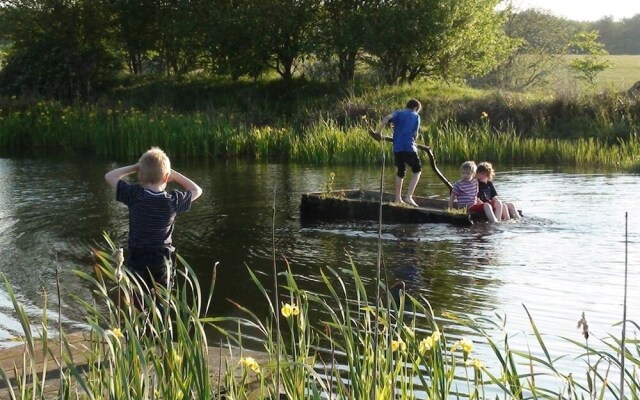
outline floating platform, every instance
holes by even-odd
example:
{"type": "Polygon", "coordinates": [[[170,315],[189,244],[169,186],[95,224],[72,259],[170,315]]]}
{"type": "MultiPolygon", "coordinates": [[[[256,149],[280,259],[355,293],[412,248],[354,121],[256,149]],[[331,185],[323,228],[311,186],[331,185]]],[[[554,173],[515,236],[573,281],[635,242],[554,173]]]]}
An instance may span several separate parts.
{"type": "Polygon", "coordinates": [[[380,204],[382,200],[382,222],[387,223],[446,223],[458,226],[470,226],[476,221],[486,221],[486,217],[482,214],[452,213],[448,211],[448,200],[436,199],[414,196],[414,201],[418,204],[418,208],[407,204],[399,204],[393,203],[395,196],[391,193],[383,193],[381,198],[380,192],[371,190],[351,189],[347,190],[337,190],[329,192],[314,192],[303,194],[300,206],[300,214],[302,220],[336,221],[341,220],[379,220],[380,204]]]}

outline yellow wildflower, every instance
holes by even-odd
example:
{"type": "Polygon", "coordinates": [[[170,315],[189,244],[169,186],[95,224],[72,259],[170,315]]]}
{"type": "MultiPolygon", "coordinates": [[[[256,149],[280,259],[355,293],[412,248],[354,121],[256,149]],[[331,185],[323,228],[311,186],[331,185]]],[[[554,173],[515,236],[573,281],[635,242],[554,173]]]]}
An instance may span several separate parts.
{"type": "Polygon", "coordinates": [[[460,349],[466,354],[467,354],[471,352],[473,347],[473,343],[471,339],[465,337],[461,340],[457,341],[452,345],[451,350],[453,352],[459,349],[460,349]]]}
{"type": "Polygon", "coordinates": [[[243,366],[244,368],[249,369],[256,373],[260,373],[260,367],[253,357],[244,357],[240,359],[239,364],[243,366]]]}
{"type": "Polygon", "coordinates": [[[476,369],[484,369],[486,366],[482,361],[476,358],[477,359],[470,360],[466,360],[465,362],[465,366],[469,367],[473,367],[476,369]]]}
{"type": "Polygon", "coordinates": [[[281,311],[282,315],[286,318],[288,318],[293,315],[294,316],[298,315],[299,313],[299,308],[297,305],[293,304],[286,303],[282,306],[281,311]]]}
{"type": "Polygon", "coordinates": [[[110,332],[113,336],[119,339],[124,338],[124,335],[120,328],[113,328],[110,332]]]}
{"type": "Polygon", "coordinates": [[[483,119],[487,119],[488,118],[488,114],[487,113],[483,111],[481,114],[481,118],[483,119]]]}
{"type": "Polygon", "coordinates": [[[434,331],[431,336],[433,343],[438,342],[441,336],[441,333],[438,331],[434,331]]]}
{"type": "Polygon", "coordinates": [[[396,352],[396,351],[400,350],[398,351],[404,352],[406,349],[406,343],[401,339],[397,339],[399,340],[393,340],[391,344],[392,351],[396,352]]]}
{"type": "Polygon", "coordinates": [[[471,339],[465,337],[460,341],[460,345],[464,353],[469,353],[472,351],[473,347],[473,343],[471,339]]]}
{"type": "Polygon", "coordinates": [[[433,347],[433,338],[430,336],[420,341],[418,348],[420,353],[424,354],[428,351],[433,347]]]}

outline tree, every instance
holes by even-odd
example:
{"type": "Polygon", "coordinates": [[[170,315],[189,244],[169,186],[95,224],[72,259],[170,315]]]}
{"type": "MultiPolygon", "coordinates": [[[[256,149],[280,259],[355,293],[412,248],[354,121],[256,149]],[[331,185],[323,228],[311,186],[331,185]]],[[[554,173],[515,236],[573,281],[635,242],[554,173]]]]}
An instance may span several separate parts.
{"type": "Polygon", "coordinates": [[[246,0],[242,1],[224,0],[214,0],[206,11],[211,18],[206,30],[206,46],[214,62],[213,69],[230,73],[234,78],[246,74],[253,75],[261,71],[266,67],[273,69],[286,81],[292,80],[299,62],[312,53],[315,46],[313,41],[321,0],[246,0]]]}
{"type": "Polygon", "coordinates": [[[231,76],[235,80],[242,76],[248,76],[256,78],[267,68],[270,53],[265,41],[263,28],[257,23],[260,19],[260,8],[248,1],[240,2],[233,0],[213,0],[208,7],[204,8],[203,14],[205,18],[202,24],[203,30],[204,46],[211,59],[211,70],[215,73],[231,76]]]}
{"type": "Polygon", "coordinates": [[[376,4],[378,0],[325,0],[321,8],[320,21],[316,42],[320,45],[316,52],[323,60],[335,62],[338,80],[343,83],[349,83],[354,79],[357,62],[366,40],[365,21],[365,10],[376,4]]]}
{"type": "Polygon", "coordinates": [[[620,22],[622,31],[620,37],[621,43],[619,52],[616,54],[631,54],[640,55],[640,40],[637,39],[640,37],[640,14],[637,14],[630,18],[624,19],[620,22]]]}
{"type": "Polygon", "coordinates": [[[308,56],[313,52],[315,46],[313,33],[316,31],[321,0],[257,0],[260,13],[260,21],[264,36],[264,42],[270,55],[268,65],[272,68],[286,81],[290,81],[297,67],[296,63],[308,56]]]}
{"type": "Polygon", "coordinates": [[[94,0],[9,0],[2,2],[6,19],[2,27],[4,37],[8,38],[12,44],[4,67],[0,73],[0,87],[5,92],[17,93],[24,92],[63,99],[88,98],[109,86],[122,66],[113,47],[112,28],[109,16],[102,1],[94,0]]]}
{"type": "Polygon", "coordinates": [[[159,10],[155,6],[156,0],[111,0],[108,2],[110,11],[113,15],[118,28],[118,35],[126,52],[127,62],[130,73],[135,74],[141,74],[143,71],[143,63],[151,58],[151,53],[155,50],[156,40],[159,34],[158,16],[159,10]]]}
{"type": "Polygon", "coordinates": [[[598,42],[598,31],[578,32],[569,44],[569,52],[575,54],[583,55],[571,61],[569,65],[577,79],[584,81],[593,86],[595,82],[597,75],[611,66],[610,62],[601,58],[608,54],[602,43],[598,42]]]}
{"type": "Polygon", "coordinates": [[[455,79],[471,75],[479,75],[493,68],[510,48],[511,43],[502,30],[503,16],[494,10],[499,0],[402,0],[388,1],[380,0],[377,6],[372,8],[366,17],[368,22],[365,51],[369,56],[368,61],[371,65],[381,71],[386,82],[390,84],[413,81],[419,77],[443,77],[447,79],[455,79]]]}
{"type": "Polygon", "coordinates": [[[506,12],[508,17],[505,27],[506,34],[517,43],[516,49],[499,66],[482,80],[490,85],[513,90],[524,90],[545,84],[549,75],[564,64],[564,54],[567,46],[577,27],[565,19],[551,15],[544,11],[533,9],[513,13],[509,8],[506,12]]]}
{"type": "Polygon", "coordinates": [[[159,34],[157,38],[156,45],[163,67],[167,74],[184,74],[197,68],[202,49],[201,20],[202,10],[207,0],[155,0],[158,8],[158,18],[159,34]]]}
{"type": "Polygon", "coordinates": [[[606,17],[592,23],[588,26],[587,30],[597,30],[600,35],[599,41],[603,43],[609,54],[640,54],[640,42],[637,37],[640,37],[640,13],[630,18],[626,18],[619,21],[613,21],[612,17],[606,17]]]}

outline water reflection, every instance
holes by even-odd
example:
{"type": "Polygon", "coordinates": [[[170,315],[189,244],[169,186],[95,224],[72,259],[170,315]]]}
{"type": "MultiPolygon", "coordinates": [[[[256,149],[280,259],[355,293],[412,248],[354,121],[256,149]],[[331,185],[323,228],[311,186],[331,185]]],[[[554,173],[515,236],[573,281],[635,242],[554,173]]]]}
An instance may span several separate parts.
{"type": "MultiPolygon", "coordinates": [[[[383,278],[389,285],[402,284],[410,294],[428,300],[438,318],[446,310],[480,317],[504,312],[513,331],[531,331],[521,304],[527,304],[540,330],[548,334],[579,338],[575,323],[584,310],[594,335],[603,337],[621,317],[624,258],[624,212],[630,211],[629,259],[630,263],[629,318],[639,321],[640,285],[637,268],[639,233],[635,196],[622,195],[640,183],[640,177],[591,171],[559,171],[536,167],[523,169],[501,167],[496,182],[501,197],[515,202],[525,213],[525,221],[498,225],[479,224],[465,229],[442,224],[403,225],[383,224],[381,234],[383,278]]],[[[174,238],[179,253],[190,263],[205,286],[211,280],[213,263],[220,262],[212,310],[218,315],[239,315],[229,299],[264,315],[268,305],[250,279],[249,270],[255,272],[267,287],[271,288],[274,251],[279,272],[285,270],[287,261],[302,288],[317,292],[326,291],[320,275],[328,266],[343,276],[350,290],[355,290],[346,273],[353,259],[369,292],[374,294],[378,244],[378,225],[373,222],[347,222],[300,224],[297,216],[301,193],[320,190],[331,172],[336,173],[334,188],[378,188],[380,175],[379,167],[361,168],[346,167],[314,168],[297,165],[258,164],[241,162],[188,164],[177,161],[173,164],[201,185],[205,192],[189,212],[178,216],[174,238]]],[[[73,274],[73,270],[91,271],[90,247],[101,244],[104,230],[119,244],[126,243],[127,209],[114,201],[112,191],[103,181],[104,173],[115,166],[111,162],[95,160],[0,159],[0,244],[3,250],[0,267],[35,321],[39,320],[44,291],[50,296],[49,303],[55,309],[55,271],[60,270],[62,285],[62,310],[67,324],[82,324],[82,318],[72,296],[90,299],[90,288],[73,274]]],[[[21,333],[6,294],[0,290],[0,340],[21,333]]],[[[446,198],[447,190],[435,176],[425,173],[416,194],[446,198]]],[[[386,171],[384,187],[393,188],[393,171],[386,171]]],[[[562,350],[567,346],[560,339],[550,339],[550,345],[562,350]]],[[[442,168],[448,177],[457,176],[457,167],[442,168]]]]}

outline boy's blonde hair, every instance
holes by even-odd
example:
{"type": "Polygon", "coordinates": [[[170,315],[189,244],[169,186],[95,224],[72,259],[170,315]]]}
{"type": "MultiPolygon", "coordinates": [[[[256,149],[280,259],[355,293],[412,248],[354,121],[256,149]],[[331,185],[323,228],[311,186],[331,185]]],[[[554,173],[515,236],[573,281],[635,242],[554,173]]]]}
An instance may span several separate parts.
{"type": "Polygon", "coordinates": [[[492,181],[495,175],[495,172],[490,162],[482,162],[478,164],[477,169],[477,173],[486,173],[488,177],[489,181],[492,181]]]}
{"type": "Polygon", "coordinates": [[[171,170],[170,160],[163,150],[157,147],[153,147],[141,156],[138,163],[139,164],[138,179],[142,184],[155,184],[164,182],[171,170]]]}
{"type": "Polygon", "coordinates": [[[477,169],[476,163],[473,161],[465,161],[461,166],[461,170],[468,170],[475,174],[477,169]]]}

